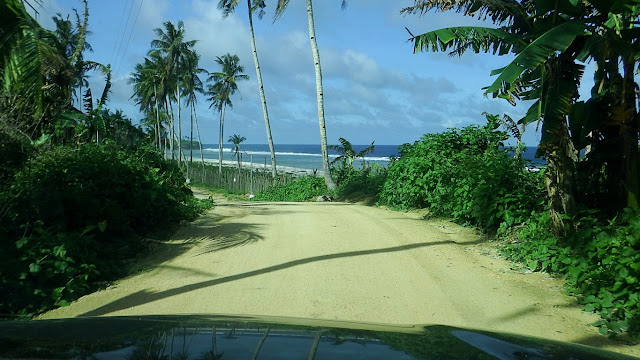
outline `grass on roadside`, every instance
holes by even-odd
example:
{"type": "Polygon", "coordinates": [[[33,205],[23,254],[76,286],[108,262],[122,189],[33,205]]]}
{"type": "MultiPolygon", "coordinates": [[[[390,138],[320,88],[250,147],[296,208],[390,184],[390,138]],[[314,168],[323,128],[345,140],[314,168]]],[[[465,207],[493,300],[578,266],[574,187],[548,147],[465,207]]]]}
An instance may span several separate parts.
{"type": "Polygon", "coordinates": [[[245,191],[232,189],[228,189],[220,187],[213,185],[203,183],[198,181],[192,180],[190,186],[199,188],[204,190],[212,194],[215,194],[223,196],[231,201],[242,201],[248,199],[248,195],[245,191]]]}

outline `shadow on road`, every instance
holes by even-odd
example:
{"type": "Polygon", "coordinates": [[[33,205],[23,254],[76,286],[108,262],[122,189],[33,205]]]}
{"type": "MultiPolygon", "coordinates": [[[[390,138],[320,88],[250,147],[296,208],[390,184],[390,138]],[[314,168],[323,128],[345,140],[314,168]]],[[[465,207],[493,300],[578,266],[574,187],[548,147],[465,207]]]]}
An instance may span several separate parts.
{"type": "MultiPolygon", "coordinates": [[[[438,241],[434,242],[426,242],[386,248],[378,249],[354,251],[316,256],[287,262],[280,264],[260,269],[216,279],[204,281],[158,292],[151,292],[146,290],[142,290],[85,313],[79,316],[96,316],[105,315],[117,311],[149,303],[193,291],[208,287],[235,281],[251,277],[274,272],[306,264],[336,259],[396,252],[441,245],[453,245],[458,246],[462,245],[451,241],[438,241]]],[[[481,239],[472,243],[464,243],[465,246],[475,243],[483,242],[481,239]]]]}

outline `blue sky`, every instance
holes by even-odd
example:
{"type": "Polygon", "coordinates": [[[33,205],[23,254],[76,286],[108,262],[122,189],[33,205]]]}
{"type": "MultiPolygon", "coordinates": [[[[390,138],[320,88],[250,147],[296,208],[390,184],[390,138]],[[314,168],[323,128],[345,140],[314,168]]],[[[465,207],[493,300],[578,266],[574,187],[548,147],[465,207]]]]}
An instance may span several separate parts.
{"type": "MultiPolygon", "coordinates": [[[[413,54],[406,27],[416,34],[443,27],[476,24],[480,22],[451,13],[440,14],[430,13],[422,17],[400,15],[401,8],[412,5],[413,0],[349,0],[347,9],[341,10],[339,1],[314,1],[316,32],[323,72],[328,143],[335,143],[343,136],[355,144],[397,144],[416,141],[422,134],[484,122],[483,111],[498,114],[507,113],[516,119],[526,111],[526,105],[511,106],[506,101],[486,98],[481,88],[491,83],[490,70],[507,65],[511,58],[482,54],[467,54],[460,58],[441,53],[413,54]]],[[[235,13],[224,20],[215,0],[89,0],[91,34],[88,39],[95,52],[84,55],[86,59],[112,65],[114,72],[110,109],[122,109],[135,122],[142,116],[130,99],[132,87],[127,81],[136,63],[142,62],[150,47],[154,28],[161,27],[164,21],[184,21],[187,39],[199,40],[195,48],[201,55],[201,67],[211,71],[218,71],[214,58],[227,53],[238,54],[251,80],[240,84],[240,91],[232,99],[234,106],[225,116],[225,135],[238,134],[247,137],[247,143],[267,143],[251,51],[246,8],[243,1],[235,13]]],[[[292,0],[285,14],[276,22],[272,22],[275,1],[267,1],[266,15],[261,21],[254,21],[259,55],[275,144],[319,144],[314,71],[307,29],[305,1],[292,0]]],[[[197,108],[203,143],[218,143],[218,114],[213,112],[202,97],[197,108]]],[[[82,6],[80,0],[44,0],[38,19],[45,27],[52,28],[51,17],[58,13],[65,15],[82,6]]],[[[535,146],[539,138],[534,125],[525,132],[525,143],[535,146]]],[[[98,76],[90,79],[94,94],[100,94],[104,83],[98,76]]],[[[188,119],[189,110],[183,110],[183,119],[188,119]]],[[[184,120],[183,135],[189,127],[184,120]]]]}

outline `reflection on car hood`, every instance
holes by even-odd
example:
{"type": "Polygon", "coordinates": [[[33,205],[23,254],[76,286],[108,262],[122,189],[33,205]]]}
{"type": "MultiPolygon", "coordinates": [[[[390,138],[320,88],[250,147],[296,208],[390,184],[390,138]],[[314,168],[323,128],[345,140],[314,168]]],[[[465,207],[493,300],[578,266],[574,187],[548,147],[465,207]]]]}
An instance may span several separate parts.
{"type": "Polygon", "coordinates": [[[180,359],[385,359],[632,359],[625,356],[584,346],[511,335],[442,326],[393,327],[360,324],[293,319],[228,316],[145,316],[141,317],[112,317],[0,322],[0,357],[11,358],[180,359]]]}

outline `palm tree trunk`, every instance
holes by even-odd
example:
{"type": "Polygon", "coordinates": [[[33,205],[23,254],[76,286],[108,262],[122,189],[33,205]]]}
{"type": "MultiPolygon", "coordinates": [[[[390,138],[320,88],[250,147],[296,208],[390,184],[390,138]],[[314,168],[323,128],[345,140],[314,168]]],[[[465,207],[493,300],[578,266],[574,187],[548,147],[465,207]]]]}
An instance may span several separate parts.
{"type": "Polygon", "coordinates": [[[625,178],[624,183],[627,194],[626,206],[633,209],[637,209],[639,205],[639,192],[640,188],[638,180],[638,112],[636,108],[636,98],[634,77],[635,61],[629,57],[624,57],[623,62],[624,76],[622,90],[622,107],[627,117],[622,124],[622,132],[624,144],[624,158],[625,178]]]}
{"type": "Polygon", "coordinates": [[[195,121],[195,122],[197,133],[201,158],[203,173],[202,178],[202,182],[204,182],[205,178],[205,164],[204,160],[202,144],[197,116],[197,111],[196,113],[195,108],[192,104],[192,109],[195,121]]]}
{"type": "Polygon", "coordinates": [[[194,123],[193,114],[193,104],[191,105],[190,122],[190,158],[189,163],[190,161],[190,166],[192,166],[193,160],[193,121],[194,123]]]}
{"type": "Polygon", "coordinates": [[[223,135],[224,123],[225,105],[222,105],[220,113],[220,118],[219,139],[219,173],[222,174],[222,170],[223,148],[223,135]]]}
{"type": "Polygon", "coordinates": [[[329,166],[325,119],[324,113],[323,94],[322,77],[319,52],[317,45],[315,34],[315,29],[313,15],[312,0],[307,0],[307,9],[309,33],[310,40],[314,62],[316,79],[316,85],[319,123],[321,144],[323,170],[325,182],[328,189],[332,190],[336,189],[336,186],[332,179],[329,166]]]}
{"type": "Polygon", "coordinates": [[[173,108],[170,100],[168,99],[167,103],[168,102],[170,122],[170,140],[169,147],[171,156],[171,160],[175,160],[174,147],[174,139],[173,141],[175,134],[174,121],[173,108]]]}
{"type": "Polygon", "coordinates": [[[165,131],[163,139],[164,141],[163,150],[164,158],[166,161],[168,157],[167,154],[166,150],[167,148],[167,136],[166,131],[165,131]]]}
{"type": "Polygon", "coordinates": [[[179,157],[178,158],[178,164],[180,168],[181,163],[182,145],[181,146],[182,136],[181,115],[181,99],[180,93],[179,82],[178,80],[176,86],[177,102],[177,106],[178,128],[178,143],[177,141],[179,157]]]}
{"type": "Polygon", "coordinates": [[[247,0],[249,16],[249,20],[251,40],[251,44],[253,55],[254,63],[256,70],[256,75],[259,88],[259,92],[262,105],[263,112],[268,143],[270,151],[271,162],[272,170],[271,168],[272,177],[276,177],[277,175],[275,151],[271,131],[266,99],[264,89],[259,61],[256,48],[254,31],[252,13],[251,0],[247,0]]]}
{"type": "Polygon", "coordinates": [[[160,125],[159,112],[157,94],[157,88],[155,82],[154,85],[154,97],[155,101],[156,119],[156,132],[157,144],[159,150],[161,148],[160,131],[160,125]]]}

